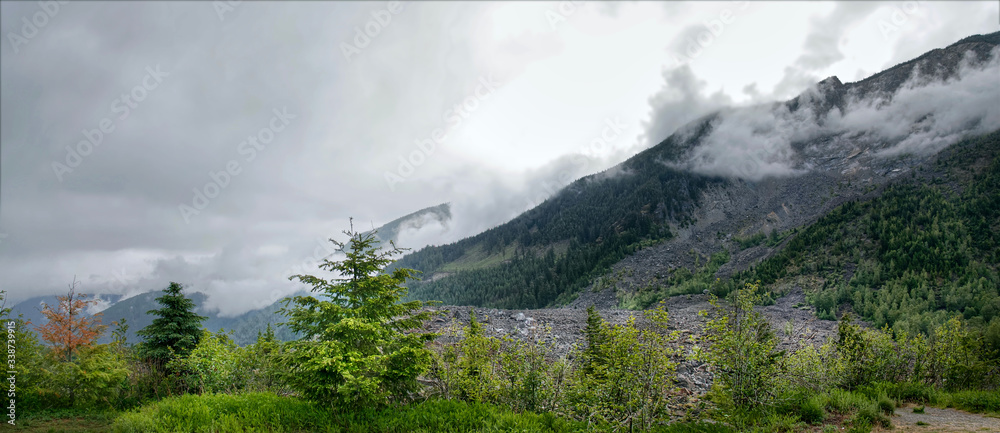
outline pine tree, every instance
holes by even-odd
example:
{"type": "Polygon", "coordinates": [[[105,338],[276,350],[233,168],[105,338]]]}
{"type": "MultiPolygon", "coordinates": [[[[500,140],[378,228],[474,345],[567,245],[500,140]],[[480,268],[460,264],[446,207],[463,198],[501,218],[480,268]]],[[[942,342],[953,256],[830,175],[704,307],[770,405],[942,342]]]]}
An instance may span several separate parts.
{"type": "Polygon", "coordinates": [[[604,353],[604,345],[607,341],[607,336],[605,330],[605,322],[593,305],[587,308],[587,319],[584,333],[587,345],[583,352],[583,368],[585,373],[589,375],[594,375],[601,369],[598,367],[606,362],[606,357],[604,353]]]}
{"type": "Polygon", "coordinates": [[[379,405],[403,398],[420,388],[416,378],[430,369],[431,353],[424,345],[437,334],[416,332],[431,315],[430,311],[417,312],[425,303],[420,301],[400,302],[408,290],[402,284],[412,277],[412,269],[398,268],[386,273],[385,269],[402,250],[394,246],[383,252],[373,233],[355,232],[351,230],[343,232],[350,237],[347,244],[330,239],[347,257],[342,261],[324,260],[319,269],[339,274],[339,278],[329,280],[309,275],[297,275],[289,277],[311,285],[322,297],[300,296],[286,299],[282,313],[289,317],[288,327],[303,338],[290,344],[285,360],[288,384],[311,400],[333,405],[367,404],[379,405]]]}
{"type": "Polygon", "coordinates": [[[145,339],[141,346],[141,352],[146,358],[166,362],[177,356],[185,356],[196,347],[202,334],[201,323],[205,318],[194,313],[195,303],[182,293],[183,286],[175,282],[171,282],[163,295],[155,300],[164,308],[146,312],[158,316],[150,325],[141,330],[137,334],[145,339]]]}

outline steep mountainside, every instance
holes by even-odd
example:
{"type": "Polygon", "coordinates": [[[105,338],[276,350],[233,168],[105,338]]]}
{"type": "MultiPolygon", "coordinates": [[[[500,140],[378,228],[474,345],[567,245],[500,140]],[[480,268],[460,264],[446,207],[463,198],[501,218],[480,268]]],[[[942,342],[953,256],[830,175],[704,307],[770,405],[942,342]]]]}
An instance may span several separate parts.
{"type": "Polygon", "coordinates": [[[844,83],[832,76],[788,102],[722,110],[684,126],[662,142],[610,169],[578,180],[542,204],[499,227],[449,245],[430,247],[409,255],[395,265],[423,270],[423,281],[411,284],[411,297],[454,304],[510,308],[538,308],[573,301],[608,306],[629,304],[647,286],[666,284],[704,287],[696,283],[742,271],[774,252],[757,249],[732,249],[734,245],[774,233],[768,243],[778,248],[791,229],[810,223],[849,200],[877,197],[889,183],[929,163],[936,153],[963,137],[985,133],[1000,127],[996,110],[973,97],[967,103],[946,101],[938,93],[996,96],[999,33],[968,37],[946,48],[936,50],[855,83],[844,83]],[[701,266],[715,252],[711,270],[701,266]],[[683,267],[691,276],[672,276],[683,267]]]}
{"type": "Polygon", "coordinates": [[[439,205],[425,208],[396,219],[379,227],[375,230],[380,241],[388,243],[390,241],[398,242],[400,233],[408,229],[418,229],[428,223],[438,223],[446,227],[451,220],[451,207],[450,203],[444,203],[439,205]]]}

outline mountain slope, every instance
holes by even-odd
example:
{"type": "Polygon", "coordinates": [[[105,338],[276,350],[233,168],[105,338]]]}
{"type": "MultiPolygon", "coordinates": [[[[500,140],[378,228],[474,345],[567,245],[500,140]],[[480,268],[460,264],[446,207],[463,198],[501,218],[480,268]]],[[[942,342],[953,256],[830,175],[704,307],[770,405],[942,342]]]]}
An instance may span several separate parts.
{"type": "MultiPolygon", "coordinates": [[[[985,107],[958,122],[948,117],[949,109],[920,92],[946,91],[975,82],[966,75],[982,81],[982,69],[995,70],[1000,33],[970,37],[854,83],[843,84],[833,76],[791,100],[775,104],[723,110],[694,121],[661,142],[605,172],[579,179],[545,202],[505,224],[454,244],[426,248],[403,258],[397,265],[424,271],[424,280],[410,285],[412,298],[441,300],[447,303],[508,308],[536,308],[570,301],[579,294],[582,301],[597,302],[591,291],[580,291],[601,276],[615,297],[663,280],[680,268],[695,270],[708,255],[730,247],[735,240],[775,231],[779,233],[811,222],[848,200],[880,193],[885,184],[925,163],[931,155],[963,136],[1000,128],[994,113],[985,107]],[[908,110],[923,99],[930,108],[923,112],[908,110]],[[887,125],[899,129],[885,132],[887,125]]],[[[770,253],[750,257],[740,251],[718,270],[723,275],[744,269],[770,253]]],[[[995,93],[995,85],[987,78],[984,85],[995,93]]]]}
{"type": "Polygon", "coordinates": [[[620,289],[632,299],[643,299],[643,307],[670,295],[710,291],[721,296],[746,283],[757,281],[772,292],[805,291],[806,299],[820,318],[831,319],[852,310],[876,326],[888,325],[909,332],[926,332],[956,313],[978,326],[993,322],[1000,333],[1000,153],[1000,130],[957,143],[912,171],[887,183],[883,190],[841,203],[813,223],[780,234],[775,230],[768,236],[741,238],[722,242],[723,252],[737,256],[752,252],[766,259],[749,263],[742,272],[715,274],[720,279],[706,278],[701,286],[675,283],[692,280],[682,268],[672,269],[670,278],[620,289]]]}
{"type": "Polygon", "coordinates": [[[425,225],[431,223],[436,223],[446,227],[451,220],[452,216],[450,203],[444,203],[436,206],[428,207],[398,218],[375,229],[376,235],[379,240],[387,243],[391,241],[398,243],[400,234],[408,230],[420,229],[425,225]]]}
{"type": "MultiPolygon", "coordinates": [[[[185,295],[194,300],[196,313],[207,318],[202,324],[205,329],[214,332],[224,329],[232,332],[233,340],[238,344],[244,345],[254,342],[259,331],[263,331],[268,324],[272,325],[278,338],[286,341],[295,338],[291,332],[279,324],[284,321],[285,317],[274,313],[282,306],[278,302],[262,309],[255,310],[233,317],[220,317],[215,312],[207,311],[204,307],[207,296],[199,291],[185,295]]],[[[154,300],[162,295],[163,291],[154,291],[141,294],[115,303],[103,311],[102,322],[107,325],[125,318],[128,326],[127,341],[134,343],[142,340],[135,334],[143,328],[151,324],[156,317],[145,313],[162,307],[154,300]]],[[[111,327],[98,340],[103,343],[109,342],[111,338],[111,327]]]]}

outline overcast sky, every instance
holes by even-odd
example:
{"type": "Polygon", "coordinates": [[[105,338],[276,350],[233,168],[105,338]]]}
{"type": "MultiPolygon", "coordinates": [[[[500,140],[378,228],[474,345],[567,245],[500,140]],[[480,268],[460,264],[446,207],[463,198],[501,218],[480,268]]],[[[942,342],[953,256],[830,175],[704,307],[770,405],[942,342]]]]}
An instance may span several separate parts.
{"type": "Polygon", "coordinates": [[[325,253],[321,241],[347,228],[350,216],[360,228],[369,229],[426,206],[452,201],[455,220],[444,230],[404,234],[406,247],[457,240],[508,220],[574,179],[606,168],[659,141],[681,125],[716,108],[791,98],[828,75],[852,82],[969,35],[1000,31],[998,2],[779,2],[667,3],[533,2],[154,2],[1,2],[0,84],[0,285],[14,300],[63,292],[75,274],[83,291],[130,294],[163,288],[171,280],[209,294],[209,305],[229,315],[264,306],[300,287],[283,279],[325,253]]]}

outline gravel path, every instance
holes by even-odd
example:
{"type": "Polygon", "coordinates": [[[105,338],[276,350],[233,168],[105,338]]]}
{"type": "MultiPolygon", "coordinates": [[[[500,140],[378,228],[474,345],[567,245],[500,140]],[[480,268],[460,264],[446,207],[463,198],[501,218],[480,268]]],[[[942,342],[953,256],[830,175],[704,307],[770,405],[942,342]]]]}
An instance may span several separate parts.
{"type": "Polygon", "coordinates": [[[987,432],[1000,433],[1000,419],[981,415],[973,414],[953,409],[941,409],[930,407],[925,407],[925,413],[921,414],[913,413],[913,404],[896,410],[896,416],[891,418],[897,432],[924,432],[928,433],[937,432],[987,432]],[[917,425],[918,421],[928,425],[917,425]]]}

